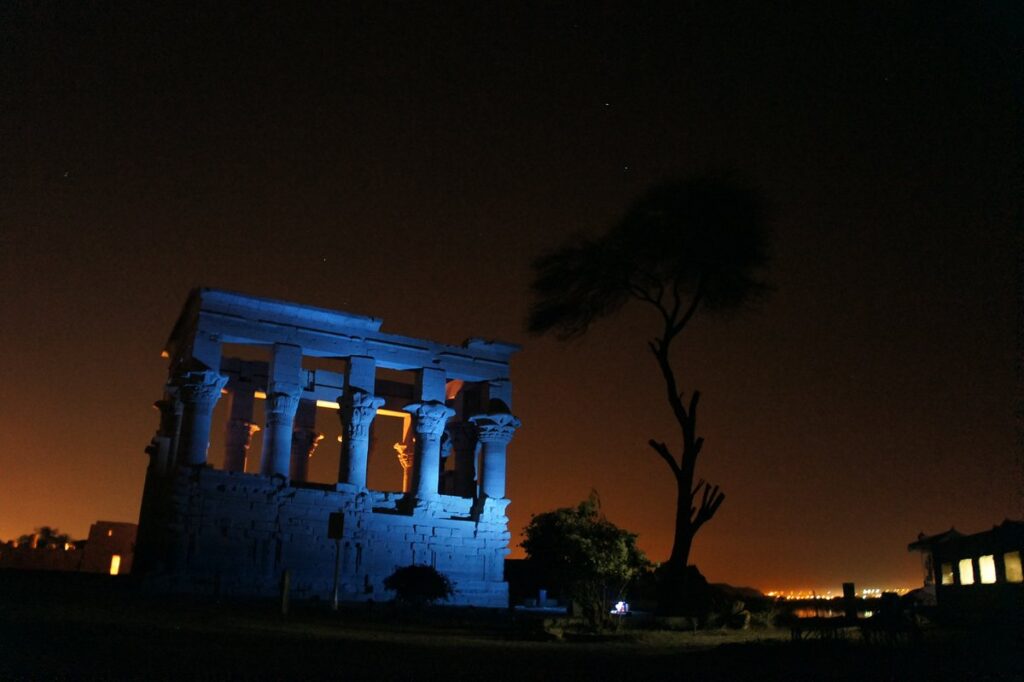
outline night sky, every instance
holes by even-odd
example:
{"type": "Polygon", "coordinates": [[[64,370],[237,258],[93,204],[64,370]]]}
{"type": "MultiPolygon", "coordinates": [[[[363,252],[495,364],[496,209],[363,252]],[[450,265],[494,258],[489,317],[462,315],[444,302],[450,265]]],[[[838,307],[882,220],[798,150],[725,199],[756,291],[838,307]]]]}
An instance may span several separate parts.
{"type": "MultiPolygon", "coordinates": [[[[920,585],[919,559],[905,550],[918,532],[977,531],[1022,513],[1024,478],[1015,412],[1019,409],[1022,54],[1020,3],[899,3],[899,7],[805,8],[676,3],[673,10],[590,3],[349,3],[321,13],[257,12],[241,6],[97,9],[100,3],[2,3],[0,24],[0,540],[48,523],[82,538],[94,520],[135,521],[166,368],[159,352],[191,287],[209,286],[382,317],[384,331],[454,343],[477,335],[524,344],[513,360],[514,411],[524,422],[508,450],[513,544],[532,514],[576,503],[596,488],[611,521],[633,531],[654,561],[668,558],[675,486],[666,465],[645,445],[650,436],[674,442],[677,432],[645,341],[657,328],[652,312],[630,307],[571,344],[524,334],[531,260],[574,233],[598,234],[619,217],[633,198],[658,179],[730,168],[761,190],[774,209],[773,295],[757,308],[732,318],[699,317],[685,335],[678,358],[683,386],[703,391],[700,428],[707,441],[697,474],[721,485],[728,499],[697,538],[692,559],[711,580],[769,588],[920,585]]],[[[313,460],[313,475],[327,481],[337,470],[336,420],[328,414],[327,437],[313,460]]],[[[370,476],[401,472],[384,442],[370,476]]]]}

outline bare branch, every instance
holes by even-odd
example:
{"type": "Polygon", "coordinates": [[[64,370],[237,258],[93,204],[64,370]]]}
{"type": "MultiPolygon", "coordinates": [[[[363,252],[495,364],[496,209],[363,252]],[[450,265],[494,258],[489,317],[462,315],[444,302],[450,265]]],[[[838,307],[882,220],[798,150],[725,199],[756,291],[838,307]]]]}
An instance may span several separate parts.
{"type": "Polygon", "coordinates": [[[669,465],[678,480],[680,473],[680,468],[665,443],[656,441],[652,438],[649,442],[650,447],[656,451],[669,465]]]}

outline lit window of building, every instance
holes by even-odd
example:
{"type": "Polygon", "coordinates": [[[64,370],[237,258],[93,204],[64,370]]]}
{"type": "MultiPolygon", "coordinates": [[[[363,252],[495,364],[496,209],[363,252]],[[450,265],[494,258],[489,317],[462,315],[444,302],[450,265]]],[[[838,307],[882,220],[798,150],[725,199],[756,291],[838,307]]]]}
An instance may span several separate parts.
{"type": "Polygon", "coordinates": [[[994,555],[984,555],[978,559],[980,582],[983,584],[992,584],[996,582],[996,575],[994,555]]]}
{"type": "Polygon", "coordinates": [[[111,557],[110,570],[110,575],[118,575],[121,559],[120,555],[115,554],[111,557]]]}
{"type": "Polygon", "coordinates": [[[107,531],[107,536],[110,537],[112,537],[113,533],[112,529],[107,531]]]}
{"type": "Polygon", "coordinates": [[[952,563],[943,563],[941,566],[941,584],[946,585],[950,585],[954,584],[954,573],[952,563]]]}
{"type": "Polygon", "coordinates": [[[1014,551],[1003,554],[1004,564],[1006,577],[1006,581],[1012,583],[1019,583],[1024,582],[1024,573],[1022,573],[1022,565],[1020,551],[1014,551]]]}
{"type": "Polygon", "coordinates": [[[960,585],[970,585],[974,584],[974,572],[972,559],[968,558],[960,560],[958,565],[960,581],[960,585]]]}

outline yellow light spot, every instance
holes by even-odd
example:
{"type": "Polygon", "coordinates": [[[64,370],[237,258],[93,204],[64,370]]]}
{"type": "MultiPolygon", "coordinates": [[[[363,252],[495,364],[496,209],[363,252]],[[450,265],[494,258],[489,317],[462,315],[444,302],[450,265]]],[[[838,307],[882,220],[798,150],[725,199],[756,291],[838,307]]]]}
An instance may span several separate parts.
{"type": "Polygon", "coordinates": [[[950,585],[954,584],[954,575],[952,563],[943,563],[941,566],[941,584],[946,585],[950,585]]]}
{"type": "Polygon", "coordinates": [[[968,558],[960,560],[958,565],[961,585],[969,585],[974,584],[974,572],[972,560],[968,558]]]}
{"type": "Polygon", "coordinates": [[[267,395],[264,391],[255,391],[253,396],[257,399],[266,399],[267,395]]]}
{"type": "Polygon", "coordinates": [[[110,575],[118,575],[121,561],[121,556],[116,554],[111,557],[110,570],[110,575]]]}
{"type": "Polygon", "coordinates": [[[994,555],[986,555],[980,557],[978,561],[979,565],[980,582],[984,584],[992,584],[996,582],[996,575],[994,555]]]}
{"type": "Polygon", "coordinates": [[[107,536],[110,537],[112,537],[113,533],[112,529],[107,531],[107,536]]]}
{"type": "Polygon", "coordinates": [[[169,354],[168,351],[164,350],[162,350],[160,355],[162,359],[163,358],[165,359],[169,358],[169,354]]]}
{"type": "Polygon", "coordinates": [[[1019,551],[1012,551],[1004,554],[1003,558],[1006,577],[1006,581],[1012,583],[1019,583],[1024,582],[1024,573],[1022,569],[1021,555],[1019,551]]]}

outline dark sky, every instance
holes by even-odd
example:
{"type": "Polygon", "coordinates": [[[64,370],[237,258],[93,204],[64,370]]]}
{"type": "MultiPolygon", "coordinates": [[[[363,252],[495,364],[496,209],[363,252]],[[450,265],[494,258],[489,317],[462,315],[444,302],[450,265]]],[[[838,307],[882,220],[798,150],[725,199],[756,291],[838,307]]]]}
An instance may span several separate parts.
{"type": "MultiPolygon", "coordinates": [[[[575,232],[598,234],[655,180],[730,167],[761,189],[774,208],[773,298],[735,319],[698,318],[680,348],[681,380],[704,394],[700,427],[707,440],[698,474],[721,485],[729,498],[697,539],[693,558],[709,578],[764,588],[914,585],[920,580],[916,557],[904,549],[919,531],[980,530],[1021,513],[1022,463],[1015,419],[1019,393],[1022,17],[1019,3],[900,3],[898,7],[783,8],[677,3],[673,10],[625,8],[611,3],[373,3],[296,15],[286,2],[274,13],[240,6],[98,9],[98,4],[3,3],[0,23],[0,539],[49,523],[82,537],[95,519],[135,521],[165,367],[159,351],[191,287],[210,286],[383,317],[384,330],[454,343],[480,335],[524,344],[513,364],[515,411],[524,423],[508,451],[513,537],[534,513],[576,503],[596,488],[611,521],[636,532],[653,560],[668,558],[674,504],[672,479],[645,441],[676,434],[646,342],[656,320],[643,309],[628,309],[570,345],[525,336],[530,260],[575,232]]],[[[337,449],[329,437],[314,458],[314,475],[336,472],[337,449]]]]}

